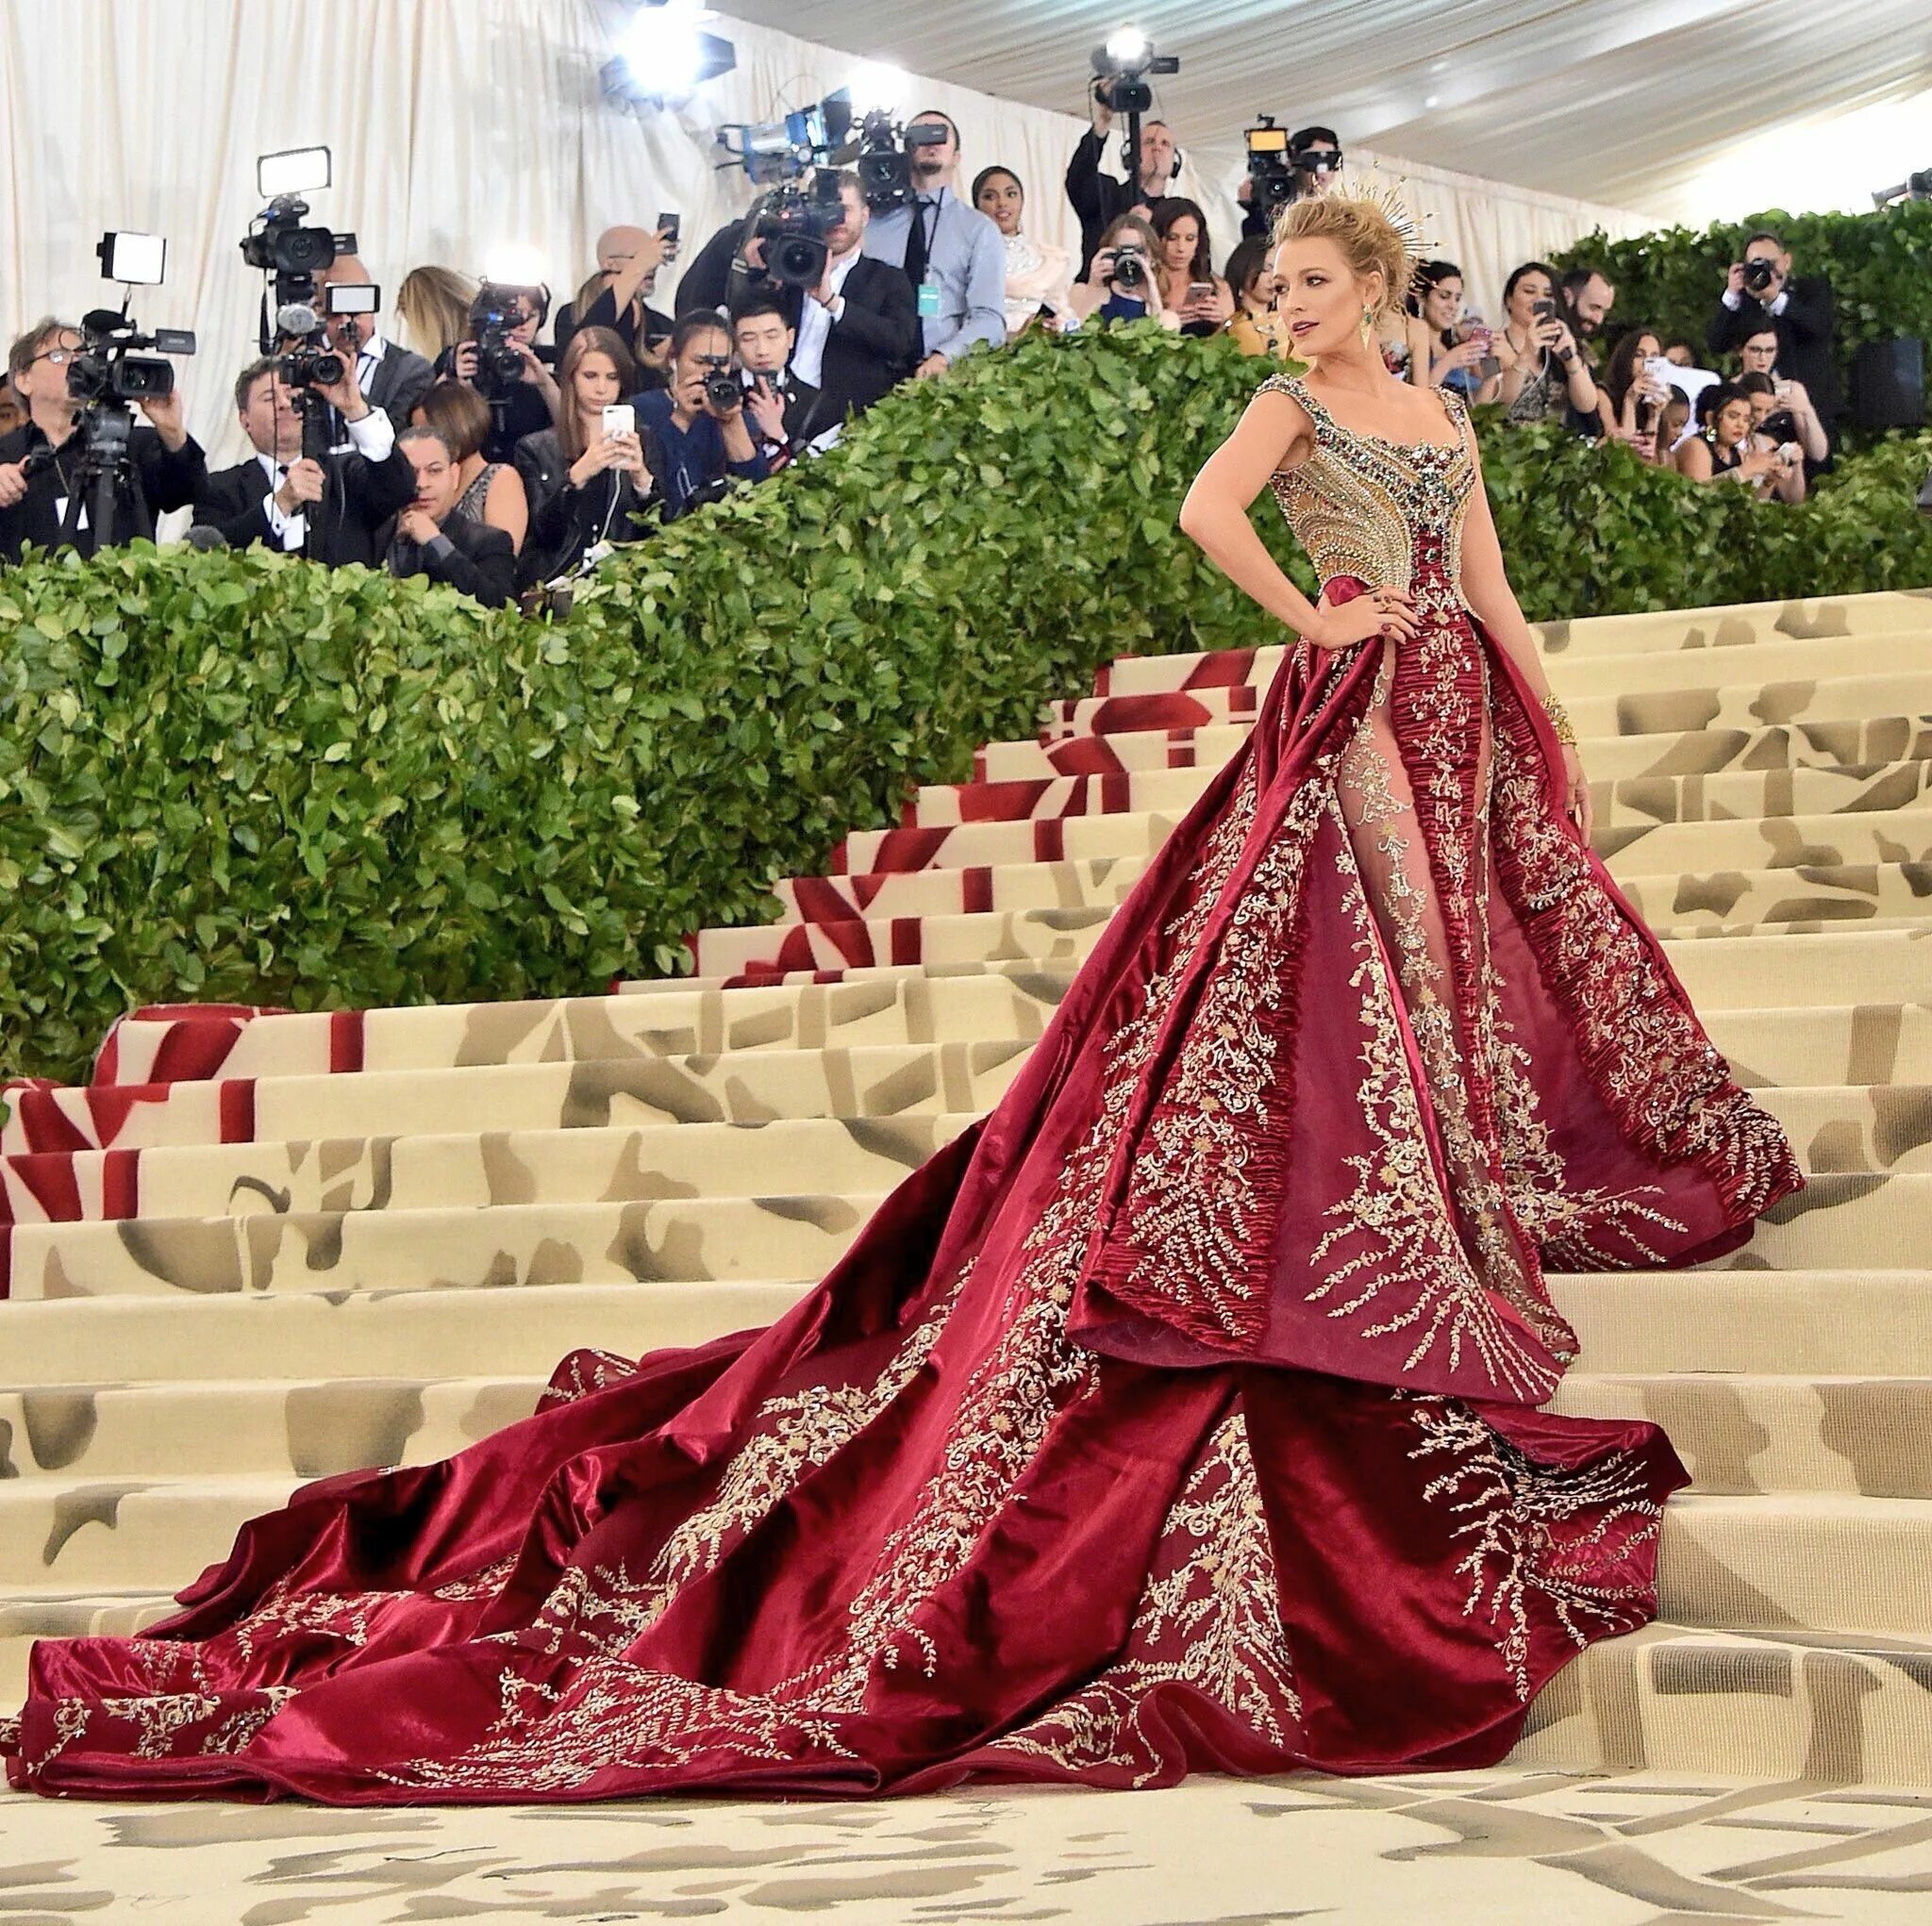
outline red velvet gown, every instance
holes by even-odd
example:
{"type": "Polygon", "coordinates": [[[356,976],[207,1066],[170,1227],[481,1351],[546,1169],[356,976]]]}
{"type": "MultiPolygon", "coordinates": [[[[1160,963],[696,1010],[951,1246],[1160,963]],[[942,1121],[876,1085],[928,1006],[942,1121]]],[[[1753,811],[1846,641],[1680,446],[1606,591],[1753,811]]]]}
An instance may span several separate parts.
{"type": "Polygon", "coordinates": [[[1650,1619],[1660,1506],[1686,1474],[1655,1427],[1540,1413],[1574,1349],[1541,1271],[1680,1263],[1730,1249],[1799,1178],[1781,1132],[1733,1083],[1652,938],[1562,817],[1560,753],[1520,675],[1458,599],[1458,528],[1476,478],[1467,417],[1446,390],[1448,440],[1399,446],[1345,431],[1295,383],[1317,423],[1317,449],[1275,491],[1324,578],[1409,585],[1422,619],[1415,642],[1291,655],[1252,731],[1121,907],[1006,1100],[893,1193],[835,1270],[777,1325],[636,1362],[584,1352],[565,1360],[536,1415],[438,1465],[325,1479],[254,1522],[149,1635],[41,1643],[22,1719],[5,1737],[13,1783],[51,1794],[304,1796],[343,1803],[578,1800],[674,1788],[855,1795],[932,1788],[971,1775],[1130,1786],[1173,1782],[1190,1769],[1370,1771],[1491,1764],[1511,1746],[1538,1687],[1588,1643],[1650,1619]]]}

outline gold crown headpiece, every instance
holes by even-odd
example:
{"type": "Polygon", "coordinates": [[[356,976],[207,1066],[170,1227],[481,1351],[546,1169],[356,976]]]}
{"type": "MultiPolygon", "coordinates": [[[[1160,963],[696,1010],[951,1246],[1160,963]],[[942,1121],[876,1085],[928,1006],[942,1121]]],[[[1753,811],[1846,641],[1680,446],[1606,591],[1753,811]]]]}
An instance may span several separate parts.
{"type": "Polygon", "coordinates": [[[1377,184],[1350,190],[1350,197],[1374,205],[1388,220],[1401,240],[1411,279],[1419,266],[1433,255],[1435,243],[1424,232],[1421,221],[1404,202],[1394,189],[1377,184]]]}

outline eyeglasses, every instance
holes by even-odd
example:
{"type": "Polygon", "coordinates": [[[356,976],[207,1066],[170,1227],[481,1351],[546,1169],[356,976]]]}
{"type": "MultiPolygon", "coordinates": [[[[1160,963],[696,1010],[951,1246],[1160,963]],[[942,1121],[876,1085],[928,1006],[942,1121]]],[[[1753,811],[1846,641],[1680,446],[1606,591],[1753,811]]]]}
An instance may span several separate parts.
{"type": "Polygon", "coordinates": [[[32,357],[32,362],[45,361],[57,367],[62,366],[78,357],[81,350],[77,347],[73,349],[58,348],[46,351],[32,357]]]}

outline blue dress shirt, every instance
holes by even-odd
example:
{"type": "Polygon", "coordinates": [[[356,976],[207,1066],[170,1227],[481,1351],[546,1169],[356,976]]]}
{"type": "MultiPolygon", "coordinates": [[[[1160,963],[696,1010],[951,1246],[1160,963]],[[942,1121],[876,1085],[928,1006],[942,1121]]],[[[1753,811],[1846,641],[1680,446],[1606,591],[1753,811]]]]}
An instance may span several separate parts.
{"type": "Polygon", "coordinates": [[[940,313],[922,320],[922,354],[939,354],[951,362],[979,341],[997,347],[1006,342],[1005,298],[1006,258],[1004,241],[992,220],[963,203],[951,189],[942,189],[915,205],[892,208],[870,219],[861,244],[862,254],[903,268],[915,212],[929,225],[927,271],[939,279],[940,313]]]}

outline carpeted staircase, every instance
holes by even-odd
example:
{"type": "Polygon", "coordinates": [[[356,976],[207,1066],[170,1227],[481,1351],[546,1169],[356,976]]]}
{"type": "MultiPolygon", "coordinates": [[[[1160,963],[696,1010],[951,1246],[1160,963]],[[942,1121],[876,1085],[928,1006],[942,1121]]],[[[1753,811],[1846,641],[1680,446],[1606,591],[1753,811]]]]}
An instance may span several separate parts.
{"type": "MultiPolygon", "coordinates": [[[[988,746],[970,783],[921,790],[897,828],[854,833],[828,876],[783,884],[786,921],[695,938],[696,975],[568,1002],[313,1015],[156,1011],[118,1026],[89,1089],[19,1089],[0,1133],[0,1239],[11,1301],[0,1306],[0,1705],[14,1700],[33,1635],[136,1627],[301,1479],[443,1454],[525,1413],[556,1358],[580,1344],[635,1353],[769,1320],[834,1261],[882,1194],[1003,1092],[1114,905],[1254,716],[1278,651],[1118,661],[1089,698],[1054,705],[1037,740],[988,746]]],[[[1660,936],[1719,1044],[1792,1133],[1812,1184],[1733,1258],[1696,1272],[1554,1280],[1585,1349],[1557,1408],[1662,1421],[1696,1472],[1666,1520],[1661,1625],[1591,1651],[1543,1694],[1520,1757],[1538,1763],[1932,1785],[1932,592],[1552,624],[1542,638],[1597,787],[1600,850],[1660,936]]]]}

